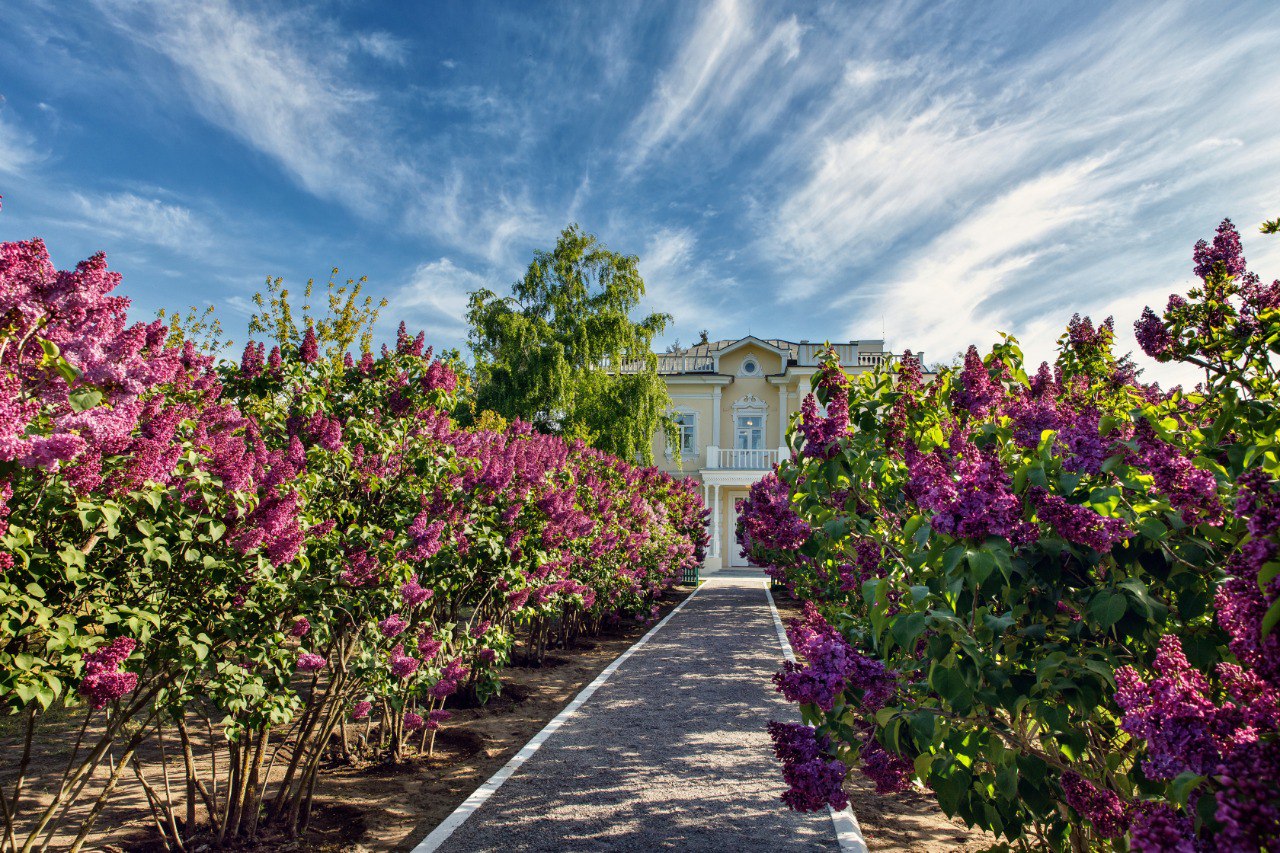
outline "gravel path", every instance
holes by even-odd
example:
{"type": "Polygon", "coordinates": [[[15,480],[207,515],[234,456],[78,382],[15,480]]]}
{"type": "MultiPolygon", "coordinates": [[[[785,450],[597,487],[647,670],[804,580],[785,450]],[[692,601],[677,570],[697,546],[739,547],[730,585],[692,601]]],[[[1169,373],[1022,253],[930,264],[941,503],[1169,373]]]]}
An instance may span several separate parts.
{"type": "Polygon", "coordinates": [[[694,598],[640,649],[510,779],[438,848],[443,853],[478,853],[482,851],[632,851],[664,848],[699,851],[786,851],[839,850],[828,812],[803,815],[788,811],[779,800],[783,782],[764,727],[769,718],[793,720],[793,710],[772,688],[768,676],[781,667],[782,651],[759,575],[746,577],[712,576],[694,598]]]}

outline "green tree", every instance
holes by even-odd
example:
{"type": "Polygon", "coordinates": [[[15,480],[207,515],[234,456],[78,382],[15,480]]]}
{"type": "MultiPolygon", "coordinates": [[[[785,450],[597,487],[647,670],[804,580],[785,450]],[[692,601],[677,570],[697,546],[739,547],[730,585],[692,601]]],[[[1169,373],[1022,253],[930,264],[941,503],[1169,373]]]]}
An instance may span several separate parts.
{"type": "Polygon", "coordinates": [[[471,327],[469,343],[475,358],[477,411],[491,410],[506,418],[526,420],[542,431],[580,439],[599,449],[626,458],[652,462],[652,434],[665,426],[669,398],[650,345],[672,318],[658,312],[633,321],[632,314],[645,291],[636,256],[614,253],[575,224],[564,229],[552,251],[540,251],[506,298],[484,288],[472,294],[468,316],[471,327]]]}

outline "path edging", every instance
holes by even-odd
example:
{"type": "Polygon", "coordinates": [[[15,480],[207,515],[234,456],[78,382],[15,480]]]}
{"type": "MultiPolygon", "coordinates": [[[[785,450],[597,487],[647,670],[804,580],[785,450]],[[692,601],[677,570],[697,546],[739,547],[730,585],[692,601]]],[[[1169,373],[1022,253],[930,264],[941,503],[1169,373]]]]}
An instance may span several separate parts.
{"type": "Polygon", "coordinates": [[[517,752],[514,756],[475,791],[420,842],[412,849],[412,853],[434,853],[476,811],[484,804],[521,765],[536,753],[547,739],[563,726],[632,654],[643,646],[702,589],[701,583],[663,619],[613,661],[540,731],[517,752]]]}
{"type": "MultiPolygon", "coordinates": [[[[856,817],[850,805],[838,811],[828,805],[840,850],[855,853],[868,853],[868,847],[856,817]]],[[[770,588],[770,580],[765,580],[764,588],[784,656],[787,661],[795,663],[796,659],[778,612],[770,588]]]]}

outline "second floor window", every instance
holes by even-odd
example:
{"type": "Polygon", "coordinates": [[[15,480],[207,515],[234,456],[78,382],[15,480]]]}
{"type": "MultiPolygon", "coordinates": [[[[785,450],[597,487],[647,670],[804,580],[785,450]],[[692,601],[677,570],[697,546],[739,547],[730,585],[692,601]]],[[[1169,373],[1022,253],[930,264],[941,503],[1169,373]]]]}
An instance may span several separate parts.
{"type": "Polygon", "coordinates": [[[696,414],[690,413],[676,413],[672,416],[678,425],[680,453],[684,456],[692,456],[697,454],[696,414]]]}

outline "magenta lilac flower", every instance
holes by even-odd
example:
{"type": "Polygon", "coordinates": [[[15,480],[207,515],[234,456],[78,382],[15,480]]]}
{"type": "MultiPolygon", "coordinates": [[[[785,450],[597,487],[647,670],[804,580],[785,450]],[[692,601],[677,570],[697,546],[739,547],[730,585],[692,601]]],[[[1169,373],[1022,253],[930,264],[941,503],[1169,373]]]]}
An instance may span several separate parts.
{"type": "Polygon", "coordinates": [[[313,653],[303,652],[298,655],[296,666],[297,670],[303,672],[316,672],[324,668],[327,662],[324,656],[313,653]]]}
{"type": "Polygon", "coordinates": [[[120,671],[121,666],[137,646],[136,640],[126,637],[119,637],[108,644],[84,656],[85,670],[78,692],[88,699],[91,707],[96,710],[103,708],[110,702],[121,698],[134,690],[138,680],[138,674],[120,671]]]}

